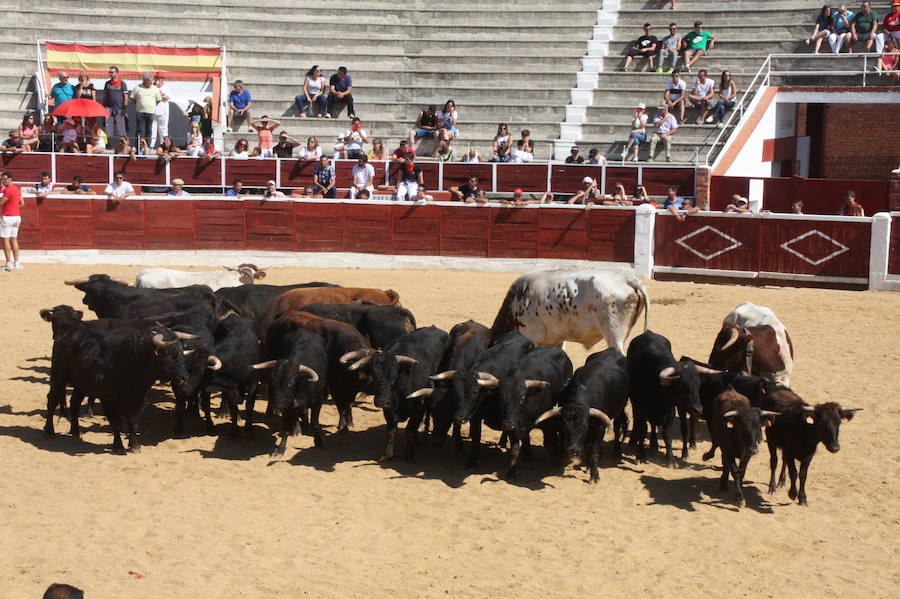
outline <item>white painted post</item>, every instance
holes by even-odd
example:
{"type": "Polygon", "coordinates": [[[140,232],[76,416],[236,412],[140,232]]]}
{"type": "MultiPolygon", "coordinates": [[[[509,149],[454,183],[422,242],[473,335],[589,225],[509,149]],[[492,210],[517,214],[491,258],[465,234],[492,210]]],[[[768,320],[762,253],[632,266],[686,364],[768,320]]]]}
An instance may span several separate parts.
{"type": "Polygon", "coordinates": [[[869,289],[876,290],[887,290],[895,287],[887,282],[887,276],[891,228],[891,215],[886,212],[881,212],[874,215],[872,219],[870,253],[869,278],[869,289]]]}
{"type": "Polygon", "coordinates": [[[758,213],[763,210],[764,202],[764,181],[761,179],[750,179],[749,184],[748,199],[749,209],[754,213],[758,213]]]}
{"type": "Polygon", "coordinates": [[[648,204],[642,204],[637,207],[635,213],[634,248],[634,270],[639,277],[652,278],[654,263],[654,237],[656,209],[648,204]]]}

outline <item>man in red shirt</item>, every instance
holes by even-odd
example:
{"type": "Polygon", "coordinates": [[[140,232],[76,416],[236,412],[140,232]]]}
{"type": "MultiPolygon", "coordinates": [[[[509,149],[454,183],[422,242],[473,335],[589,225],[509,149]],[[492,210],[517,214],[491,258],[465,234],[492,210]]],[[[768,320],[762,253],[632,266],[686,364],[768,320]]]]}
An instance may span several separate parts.
{"type": "Polygon", "coordinates": [[[12,173],[4,171],[0,175],[0,195],[0,210],[2,214],[0,218],[0,238],[2,238],[4,254],[6,259],[4,270],[9,271],[22,269],[19,259],[19,249],[17,238],[19,227],[21,223],[21,208],[24,204],[20,188],[12,183],[12,173]]]}
{"type": "Polygon", "coordinates": [[[900,41],[900,0],[893,0],[891,3],[892,12],[883,18],[882,27],[882,32],[875,37],[875,52],[882,53],[886,42],[889,37],[896,41],[900,41]]]}

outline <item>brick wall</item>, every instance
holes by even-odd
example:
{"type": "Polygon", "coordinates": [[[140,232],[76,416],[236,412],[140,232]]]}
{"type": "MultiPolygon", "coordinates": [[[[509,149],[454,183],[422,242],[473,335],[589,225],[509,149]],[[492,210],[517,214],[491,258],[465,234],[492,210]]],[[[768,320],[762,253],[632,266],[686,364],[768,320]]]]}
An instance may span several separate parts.
{"type": "Polygon", "coordinates": [[[822,177],[838,179],[864,179],[889,180],[891,172],[899,167],[896,129],[890,124],[900,122],[900,104],[827,104],[825,108],[822,161],[822,177]]]}

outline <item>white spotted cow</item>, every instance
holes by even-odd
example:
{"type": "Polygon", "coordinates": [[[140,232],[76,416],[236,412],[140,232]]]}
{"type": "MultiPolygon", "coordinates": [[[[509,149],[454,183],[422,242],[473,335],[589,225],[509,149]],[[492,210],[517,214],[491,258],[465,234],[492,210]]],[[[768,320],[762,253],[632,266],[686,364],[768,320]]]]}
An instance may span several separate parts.
{"type": "Polygon", "coordinates": [[[774,331],[778,347],[777,353],[783,363],[783,367],[780,371],[773,374],[774,381],[790,387],[790,377],[793,367],[793,346],[789,335],[784,325],[776,316],[770,308],[763,306],[758,306],[748,301],[739,305],[723,319],[723,325],[731,324],[743,328],[749,327],[770,326],[774,331]]]}
{"type": "Polygon", "coordinates": [[[491,331],[492,342],[508,331],[517,330],[531,340],[537,346],[551,345],[562,346],[564,341],[576,341],[588,348],[603,340],[624,354],[626,340],[643,310],[645,331],[649,314],[649,299],[645,288],[633,272],[596,270],[552,270],[531,272],[521,276],[513,282],[494,321],[491,331]]]}

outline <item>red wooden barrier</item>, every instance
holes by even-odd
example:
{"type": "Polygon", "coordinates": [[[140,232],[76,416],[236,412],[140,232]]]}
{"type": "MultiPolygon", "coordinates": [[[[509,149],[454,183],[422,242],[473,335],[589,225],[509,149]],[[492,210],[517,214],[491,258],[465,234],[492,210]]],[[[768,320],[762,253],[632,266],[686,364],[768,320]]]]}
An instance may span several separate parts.
{"type": "MultiPolygon", "coordinates": [[[[749,197],[749,178],[741,177],[712,176],[710,182],[710,208],[713,210],[724,210],[734,194],[737,194],[743,197],[749,197]]],[[[769,209],[767,205],[765,209],[769,209]]]]}
{"type": "Polygon", "coordinates": [[[122,250],[140,250],[145,248],[145,205],[143,200],[124,201],[117,205],[106,199],[92,199],[94,237],[97,249],[122,250]]]}
{"type": "Polygon", "coordinates": [[[111,181],[110,172],[110,157],[98,155],[93,156],[70,154],[56,154],[56,180],[60,182],[71,182],[73,177],[77,175],[82,176],[85,182],[98,183],[111,181]]]}
{"type": "Polygon", "coordinates": [[[114,171],[123,170],[126,172],[126,180],[135,184],[164,186],[168,185],[166,166],[167,163],[163,160],[155,159],[131,159],[127,157],[115,157],[113,164],[114,171]]]}
{"type": "MultiPolygon", "coordinates": [[[[888,209],[889,181],[866,180],[807,179],[800,177],[763,179],[764,209],[772,212],[789,213],[793,202],[798,199],[804,201],[804,213],[816,215],[837,215],[845,199],[845,195],[848,190],[854,190],[858,200],[863,206],[868,216],[888,209]]],[[[712,176],[710,186],[711,209],[716,210],[723,210],[733,194],[748,195],[750,178],[736,177],[712,176]]]]}
{"type": "Polygon", "coordinates": [[[146,249],[151,250],[196,250],[194,230],[194,202],[190,200],[144,200],[146,220],[146,249]]]}
{"type": "Polygon", "coordinates": [[[246,242],[246,249],[264,251],[293,251],[293,211],[290,202],[267,202],[258,199],[243,201],[246,242]]]}
{"type": "Polygon", "coordinates": [[[758,241],[760,220],[752,217],[741,218],[735,217],[730,218],[698,216],[691,217],[682,222],[668,214],[659,214],[656,220],[654,262],[662,266],[750,271],[759,271],[758,241]]]}
{"type": "Polygon", "coordinates": [[[344,251],[343,241],[344,229],[344,215],[346,204],[330,203],[304,203],[292,203],[294,218],[294,251],[311,252],[339,252],[344,251]]]}
{"type": "Polygon", "coordinates": [[[3,170],[9,171],[14,173],[16,182],[29,181],[35,182],[40,181],[42,172],[52,172],[52,154],[47,154],[22,153],[17,155],[11,154],[2,155],[3,170]]]}
{"type": "Polygon", "coordinates": [[[630,210],[596,210],[590,210],[587,255],[587,259],[598,261],[621,262],[634,262],[634,241],[635,213],[630,210]]]}
{"type": "Polygon", "coordinates": [[[642,171],[642,181],[647,190],[649,195],[666,195],[668,188],[673,185],[677,187],[679,196],[695,196],[695,170],[688,168],[680,168],[644,167],[642,171]]]}
{"type": "MultiPolygon", "coordinates": [[[[87,249],[96,248],[94,236],[92,199],[82,198],[68,198],[62,200],[50,198],[40,204],[40,214],[39,223],[42,241],[42,248],[50,250],[61,249],[87,249]]],[[[23,228],[27,229],[32,226],[26,221],[23,228]]]]}

